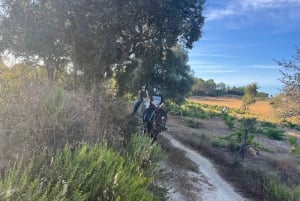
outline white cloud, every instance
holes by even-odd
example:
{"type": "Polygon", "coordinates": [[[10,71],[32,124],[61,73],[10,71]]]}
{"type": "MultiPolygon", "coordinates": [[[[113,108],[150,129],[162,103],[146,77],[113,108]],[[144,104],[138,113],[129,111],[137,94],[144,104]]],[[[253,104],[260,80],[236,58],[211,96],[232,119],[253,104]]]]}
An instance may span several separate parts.
{"type": "Polygon", "coordinates": [[[236,56],[231,55],[227,54],[212,52],[207,52],[199,50],[196,50],[192,52],[189,55],[189,57],[211,57],[226,58],[236,58],[236,56]]]}
{"type": "Polygon", "coordinates": [[[263,69],[268,70],[278,70],[280,67],[277,65],[271,65],[259,64],[255,64],[248,67],[252,68],[259,69],[265,70],[263,69]]]}
{"type": "Polygon", "coordinates": [[[227,7],[229,8],[220,9],[216,9],[209,11],[206,15],[206,21],[211,21],[220,19],[227,16],[232,16],[237,14],[234,8],[227,7]]]}
{"type": "MultiPolygon", "coordinates": [[[[280,8],[287,7],[291,8],[291,9],[284,11],[288,13],[287,15],[293,15],[293,17],[300,17],[298,10],[300,6],[300,0],[232,0],[222,8],[214,8],[210,9],[210,7],[207,7],[206,14],[206,21],[213,21],[221,19],[227,17],[237,16],[241,16],[245,15],[250,11],[258,11],[268,9],[280,8]]],[[[275,14],[278,15],[278,13],[275,14]]]]}
{"type": "Polygon", "coordinates": [[[241,6],[244,8],[251,7],[255,9],[273,8],[281,7],[285,6],[298,5],[296,4],[300,5],[300,0],[243,0],[245,1],[240,1],[241,6]]]}
{"type": "Polygon", "coordinates": [[[236,70],[231,68],[227,68],[224,66],[207,62],[196,61],[194,62],[190,62],[189,65],[192,65],[194,70],[196,74],[200,72],[203,73],[232,73],[237,72],[236,70]]]}

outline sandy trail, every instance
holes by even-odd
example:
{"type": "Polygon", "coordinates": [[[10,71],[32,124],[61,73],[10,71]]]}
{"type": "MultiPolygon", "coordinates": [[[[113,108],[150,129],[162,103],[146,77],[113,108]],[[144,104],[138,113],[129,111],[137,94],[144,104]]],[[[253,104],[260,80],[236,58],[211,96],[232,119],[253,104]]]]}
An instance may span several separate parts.
{"type": "Polygon", "coordinates": [[[247,199],[243,197],[233,189],[233,187],[222,178],[220,177],[212,163],[207,159],[195,151],[189,148],[173,138],[170,134],[165,132],[161,134],[161,135],[168,139],[173,146],[185,152],[187,157],[189,158],[197,164],[199,168],[199,173],[192,172],[188,172],[188,174],[193,180],[193,188],[190,189],[192,195],[196,195],[192,198],[186,198],[180,193],[180,189],[178,189],[174,186],[169,186],[168,195],[168,201],[182,201],[186,200],[187,201],[191,200],[196,201],[242,201],[246,201],[247,199]]]}

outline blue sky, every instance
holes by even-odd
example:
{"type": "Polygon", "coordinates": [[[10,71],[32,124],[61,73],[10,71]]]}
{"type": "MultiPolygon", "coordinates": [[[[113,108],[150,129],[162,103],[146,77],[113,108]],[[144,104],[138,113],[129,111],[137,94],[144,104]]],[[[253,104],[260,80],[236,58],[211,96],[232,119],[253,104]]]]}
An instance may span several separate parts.
{"type": "Polygon", "coordinates": [[[282,85],[279,80],[282,76],[279,71],[280,67],[277,65],[275,60],[292,60],[296,52],[296,47],[300,47],[300,0],[207,0],[204,11],[204,15],[206,18],[205,24],[202,30],[202,36],[199,41],[195,43],[193,49],[189,51],[189,64],[197,77],[205,79],[214,79],[215,83],[223,82],[228,86],[245,86],[252,83],[257,83],[259,90],[274,95],[279,94],[282,85]]]}

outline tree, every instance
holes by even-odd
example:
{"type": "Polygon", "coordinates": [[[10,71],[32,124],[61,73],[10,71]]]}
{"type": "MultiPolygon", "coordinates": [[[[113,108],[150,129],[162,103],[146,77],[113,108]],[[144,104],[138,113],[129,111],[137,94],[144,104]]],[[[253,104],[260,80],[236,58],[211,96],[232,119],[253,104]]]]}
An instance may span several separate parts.
{"type": "Polygon", "coordinates": [[[182,103],[185,99],[188,94],[191,90],[193,83],[193,74],[191,68],[188,64],[188,54],[186,50],[179,45],[176,45],[168,51],[165,56],[161,58],[160,64],[152,72],[153,78],[152,76],[152,81],[159,83],[161,83],[161,86],[166,97],[173,99],[177,103],[182,103]]]}
{"type": "Polygon", "coordinates": [[[206,81],[201,78],[196,78],[195,76],[194,81],[194,83],[192,87],[192,95],[197,96],[203,96],[207,95],[205,93],[205,83],[206,81]]]}
{"type": "Polygon", "coordinates": [[[151,52],[147,54],[144,58],[138,65],[138,67],[127,74],[117,74],[119,80],[123,80],[120,82],[118,87],[128,88],[126,90],[122,90],[119,92],[126,91],[130,91],[135,93],[136,87],[141,85],[141,83],[146,83],[151,86],[156,83],[160,84],[162,92],[165,96],[173,100],[178,103],[184,102],[186,96],[191,90],[193,83],[193,74],[190,67],[187,63],[188,59],[187,51],[179,44],[164,52],[156,54],[155,52],[151,52]]]}
{"type": "Polygon", "coordinates": [[[192,88],[192,95],[203,96],[216,96],[218,94],[217,89],[217,85],[214,81],[213,79],[209,79],[206,81],[200,78],[194,78],[194,84],[192,88]]]}
{"type": "Polygon", "coordinates": [[[244,87],[238,87],[235,86],[231,87],[227,87],[227,94],[232,95],[243,96],[245,92],[244,87]]]}
{"type": "Polygon", "coordinates": [[[57,9],[59,6],[57,2],[53,1],[34,1],[24,0],[12,1],[14,2],[4,0],[2,5],[5,12],[0,21],[1,28],[0,31],[0,39],[1,52],[8,50],[17,57],[22,57],[25,62],[32,61],[36,63],[44,62],[44,65],[47,70],[49,80],[54,80],[56,71],[59,67],[59,65],[65,62],[68,55],[66,49],[64,42],[64,23],[61,23],[61,16],[57,9]]]}
{"type": "Polygon", "coordinates": [[[297,47],[296,54],[293,58],[293,60],[287,61],[283,60],[281,61],[277,61],[277,64],[283,68],[280,71],[283,77],[279,80],[283,83],[283,88],[280,100],[279,107],[280,108],[279,115],[284,118],[294,118],[299,124],[300,120],[300,49],[298,48],[297,47]]]}
{"type": "Polygon", "coordinates": [[[74,75],[79,70],[88,86],[93,81],[100,82],[118,74],[117,79],[123,79],[122,74],[127,74],[139,66],[140,61],[147,59],[150,55],[154,55],[153,65],[149,68],[165,67],[167,65],[161,65],[162,56],[178,43],[182,44],[184,48],[192,48],[193,43],[201,37],[201,29],[204,23],[204,18],[202,14],[204,0],[172,0],[168,1],[162,0],[101,0],[96,1],[80,0],[18,0],[14,1],[8,0],[2,0],[5,14],[0,17],[0,51],[9,50],[18,56],[29,57],[37,56],[43,60],[51,77],[51,69],[55,69],[67,59],[73,63],[74,75]]]}
{"type": "Polygon", "coordinates": [[[216,87],[216,91],[217,95],[222,95],[226,94],[226,84],[222,82],[218,83],[217,83],[216,87]]]}
{"type": "Polygon", "coordinates": [[[248,110],[248,106],[251,104],[255,103],[256,101],[255,96],[256,98],[257,90],[258,88],[256,83],[251,84],[247,85],[244,89],[244,94],[242,98],[243,102],[243,106],[245,110],[248,110]]]}

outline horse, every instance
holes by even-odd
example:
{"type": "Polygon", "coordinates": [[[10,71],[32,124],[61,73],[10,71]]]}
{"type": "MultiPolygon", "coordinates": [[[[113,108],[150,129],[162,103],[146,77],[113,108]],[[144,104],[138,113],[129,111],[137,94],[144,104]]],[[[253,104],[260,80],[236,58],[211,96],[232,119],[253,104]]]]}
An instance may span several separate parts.
{"type": "MultiPolygon", "coordinates": [[[[141,118],[142,118],[145,110],[149,107],[150,103],[151,102],[147,99],[144,99],[140,105],[139,106],[136,112],[137,115],[141,118]]],[[[137,101],[133,104],[136,105],[136,103],[139,101],[137,101]]]]}
{"type": "Polygon", "coordinates": [[[148,133],[150,137],[152,140],[152,144],[156,141],[158,134],[163,131],[166,130],[167,114],[168,113],[158,109],[155,109],[151,115],[150,120],[145,126],[144,128],[144,132],[142,133],[148,133]]]}

